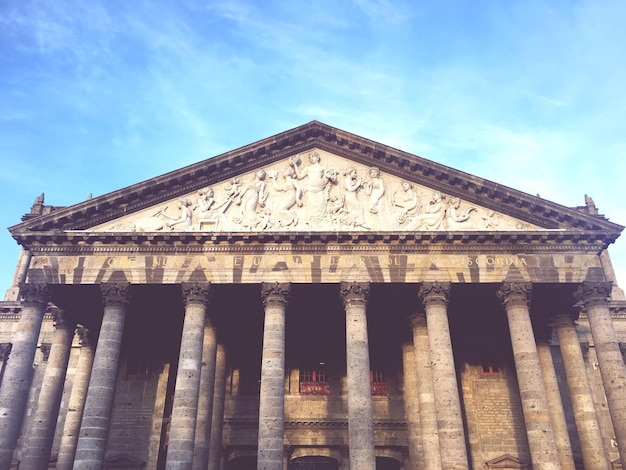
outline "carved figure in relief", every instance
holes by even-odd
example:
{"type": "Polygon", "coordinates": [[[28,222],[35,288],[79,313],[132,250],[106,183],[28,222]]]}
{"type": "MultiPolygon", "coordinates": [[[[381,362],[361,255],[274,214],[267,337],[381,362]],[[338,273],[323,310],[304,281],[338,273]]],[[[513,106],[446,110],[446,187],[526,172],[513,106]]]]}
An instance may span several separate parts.
{"type": "Polygon", "coordinates": [[[484,221],[484,228],[487,229],[497,229],[499,225],[499,220],[497,215],[493,210],[489,210],[486,216],[481,217],[484,221]]]}
{"type": "Polygon", "coordinates": [[[417,214],[419,210],[420,199],[418,195],[414,190],[412,184],[407,181],[402,181],[402,187],[403,193],[399,194],[396,190],[392,193],[392,205],[400,210],[396,213],[396,219],[399,224],[402,225],[411,217],[417,214]]]}
{"type": "Polygon", "coordinates": [[[320,156],[317,152],[309,154],[310,165],[300,170],[298,159],[289,159],[298,180],[307,178],[306,191],[306,205],[308,216],[307,224],[318,224],[324,221],[326,217],[326,206],[330,196],[329,193],[331,183],[336,184],[337,182],[336,172],[326,169],[320,162],[320,156]]]}
{"type": "Polygon", "coordinates": [[[220,203],[217,203],[214,198],[214,192],[212,188],[207,188],[198,192],[198,197],[195,208],[192,210],[196,211],[198,231],[211,225],[216,231],[219,227],[219,223],[223,218],[223,213],[227,205],[231,202],[228,198],[220,203]]]}
{"type": "Polygon", "coordinates": [[[186,199],[180,199],[177,203],[179,211],[179,216],[173,216],[167,213],[167,206],[160,211],[160,215],[161,215],[167,219],[166,224],[170,229],[174,229],[177,225],[183,230],[190,230],[192,227],[192,212],[190,208],[191,203],[186,199]]]}
{"type": "Polygon", "coordinates": [[[365,181],[359,178],[357,172],[354,168],[348,168],[344,173],[343,183],[345,192],[344,206],[346,213],[345,217],[343,221],[346,225],[350,226],[367,228],[365,224],[363,209],[362,205],[358,198],[358,191],[365,186],[365,181]]]}
{"type": "Polygon", "coordinates": [[[441,193],[435,190],[432,194],[431,199],[425,207],[424,213],[418,215],[407,225],[407,229],[412,230],[422,229],[427,230],[436,230],[441,228],[446,214],[446,208],[443,201],[443,197],[441,193]]]}
{"type": "Polygon", "coordinates": [[[474,207],[467,207],[462,210],[460,209],[461,199],[454,197],[456,198],[451,199],[447,212],[448,217],[447,219],[450,226],[455,226],[455,224],[466,222],[470,219],[471,212],[477,209],[474,207]]]}
{"type": "Polygon", "coordinates": [[[225,185],[224,189],[226,192],[226,198],[222,211],[224,214],[233,202],[239,205],[241,204],[241,200],[242,194],[240,189],[243,184],[239,178],[235,177],[230,182],[225,185]]]}
{"type": "Polygon", "coordinates": [[[334,195],[329,198],[327,208],[328,216],[336,230],[341,228],[341,222],[344,217],[345,210],[344,209],[344,195],[334,195]]]}
{"type": "Polygon", "coordinates": [[[369,210],[372,214],[376,214],[379,212],[380,208],[381,199],[385,193],[385,188],[383,180],[380,177],[380,170],[376,167],[371,167],[369,171],[371,179],[365,184],[365,191],[369,198],[369,210]]]}
{"type": "Polygon", "coordinates": [[[266,175],[265,171],[261,169],[256,172],[253,181],[249,183],[242,195],[240,201],[235,201],[242,206],[239,216],[233,217],[234,222],[248,228],[255,228],[259,221],[257,214],[257,207],[263,208],[268,195],[265,190],[266,189],[265,180],[266,175]]]}
{"type": "Polygon", "coordinates": [[[288,167],[283,170],[282,175],[284,180],[283,184],[277,183],[278,173],[275,171],[268,172],[268,176],[272,182],[272,186],[276,191],[286,193],[278,202],[276,206],[276,218],[279,226],[284,227],[297,225],[298,221],[297,214],[289,210],[295,205],[302,208],[303,204],[302,198],[303,192],[300,184],[296,177],[295,171],[292,167],[288,167]]]}

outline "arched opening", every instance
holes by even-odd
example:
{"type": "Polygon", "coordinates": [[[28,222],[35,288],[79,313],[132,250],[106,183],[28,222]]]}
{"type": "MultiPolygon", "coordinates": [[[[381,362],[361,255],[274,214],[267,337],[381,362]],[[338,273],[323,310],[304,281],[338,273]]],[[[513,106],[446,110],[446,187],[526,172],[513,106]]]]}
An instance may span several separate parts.
{"type": "Polygon", "coordinates": [[[338,461],[330,457],[320,456],[305,456],[303,457],[299,457],[292,460],[289,467],[290,470],[338,470],[338,461]]]}

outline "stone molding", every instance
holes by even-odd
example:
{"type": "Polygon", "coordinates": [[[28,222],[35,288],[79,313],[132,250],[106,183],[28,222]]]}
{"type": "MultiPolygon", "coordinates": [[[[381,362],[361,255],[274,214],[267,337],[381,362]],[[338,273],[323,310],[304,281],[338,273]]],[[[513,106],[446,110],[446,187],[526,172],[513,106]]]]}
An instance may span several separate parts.
{"type": "Polygon", "coordinates": [[[291,283],[281,283],[277,282],[275,283],[262,283],[261,288],[261,296],[264,308],[273,307],[281,307],[285,308],[289,300],[291,283]]]}
{"type": "Polygon", "coordinates": [[[370,283],[364,282],[342,282],[340,288],[340,295],[345,308],[356,306],[366,307],[369,300],[370,283]]]}
{"type": "Polygon", "coordinates": [[[26,283],[21,285],[20,286],[20,295],[24,304],[24,305],[35,306],[43,306],[47,305],[48,301],[49,293],[49,288],[47,284],[38,284],[26,283]]]}
{"type": "Polygon", "coordinates": [[[506,310],[510,307],[519,306],[529,307],[531,298],[532,284],[525,282],[507,282],[509,281],[503,283],[497,293],[498,297],[506,310]]]}

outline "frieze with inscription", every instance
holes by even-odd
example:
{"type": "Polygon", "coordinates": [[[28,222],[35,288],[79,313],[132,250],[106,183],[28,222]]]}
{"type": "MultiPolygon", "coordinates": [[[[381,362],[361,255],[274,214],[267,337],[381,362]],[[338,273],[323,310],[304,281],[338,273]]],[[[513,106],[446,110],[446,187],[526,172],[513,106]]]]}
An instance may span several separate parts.
{"type": "Polygon", "coordinates": [[[382,172],[376,167],[368,167],[320,150],[314,150],[233,178],[160,205],[93,228],[93,231],[133,232],[186,231],[214,232],[271,231],[368,231],[511,230],[532,230],[538,227],[462,200],[382,172]]]}

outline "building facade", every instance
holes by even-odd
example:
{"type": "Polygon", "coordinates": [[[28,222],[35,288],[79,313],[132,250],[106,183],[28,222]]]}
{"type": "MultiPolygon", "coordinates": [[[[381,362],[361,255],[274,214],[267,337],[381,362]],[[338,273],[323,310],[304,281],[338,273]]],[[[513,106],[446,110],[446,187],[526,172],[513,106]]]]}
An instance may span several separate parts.
{"type": "Polygon", "coordinates": [[[626,300],[616,282],[607,250],[624,228],[605,219],[587,196],[583,207],[565,207],[456,170],[314,121],[305,125],[147,181],[67,207],[48,206],[41,195],[21,222],[8,230],[23,248],[12,285],[0,306],[0,469],[86,469],[117,468],[243,470],[408,469],[618,469],[626,451],[626,371],[622,349],[626,342],[626,300]]]}

